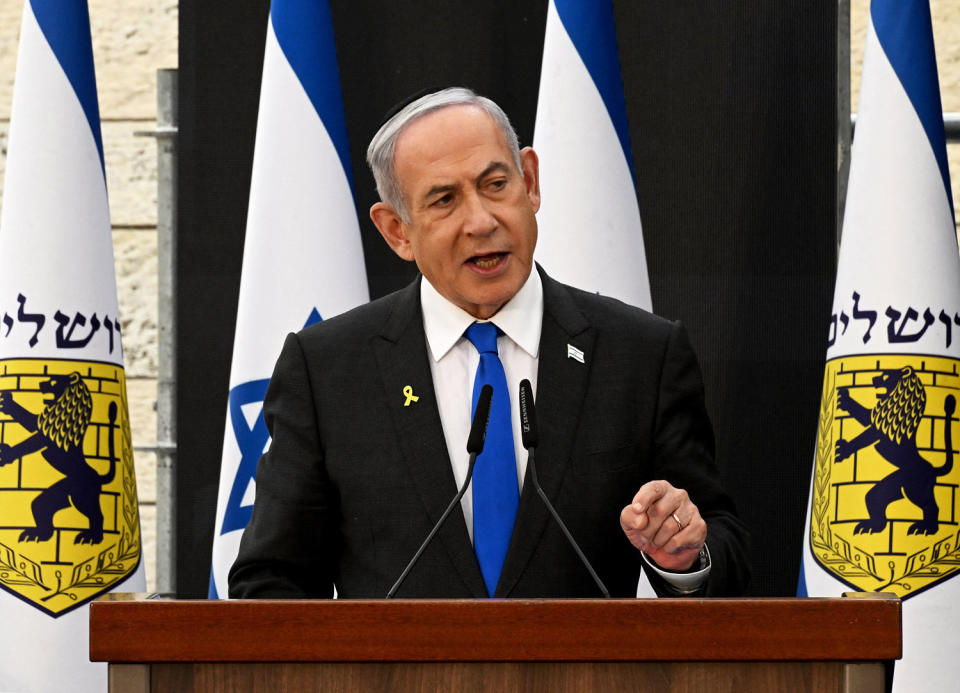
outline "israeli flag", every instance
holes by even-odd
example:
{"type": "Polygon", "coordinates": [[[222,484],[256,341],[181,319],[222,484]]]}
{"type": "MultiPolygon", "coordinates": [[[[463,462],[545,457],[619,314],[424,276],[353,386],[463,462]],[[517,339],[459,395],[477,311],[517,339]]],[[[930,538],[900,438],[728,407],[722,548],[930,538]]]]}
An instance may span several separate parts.
{"type": "Polygon", "coordinates": [[[0,691],[106,691],[107,664],[89,662],[88,602],[105,591],[143,592],[145,583],[126,394],[103,151],[88,11],[86,0],[30,0],[24,4],[15,78],[0,232],[0,411],[0,685],[0,691]],[[61,418],[75,431],[57,435],[43,424],[56,416],[55,405],[76,394],[77,407],[61,418]]]}
{"type": "MultiPolygon", "coordinates": [[[[650,311],[652,306],[639,210],[636,195],[628,127],[611,0],[549,0],[534,141],[534,148],[540,159],[541,206],[537,216],[539,231],[535,258],[558,280],[582,289],[610,296],[650,311]]],[[[657,596],[643,573],[638,586],[637,597],[657,596]]]]}
{"type": "Polygon", "coordinates": [[[351,167],[330,10],[328,0],[273,0],[269,16],[234,349],[214,539],[209,597],[226,599],[228,572],[238,552],[240,537],[252,514],[257,460],[270,443],[261,407],[272,370],[287,334],[366,302],[369,298],[359,227],[353,198],[351,167]]]}
{"type": "Polygon", "coordinates": [[[540,159],[541,208],[538,213],[539,236],[535,257],[555,278],[585,290],[611,296],[650,311],[651,299],[639,210],[632,167],[632,158],[611,0],[550,0],[549,4],[533,146],[540,159]]]}
{"type": "Polygon", "coordinates": [[[798,590],[801,596],[837,596],[846,591],[892,592],[903,600],[903,658],[895,664],[895,691],[953,690],[960,675],[960,629],[960,512],[956,401],[960,383],[960,267],[930,13],[927,0],[872,0],[833,307],[827,334],[826,367],[798,590]]]}

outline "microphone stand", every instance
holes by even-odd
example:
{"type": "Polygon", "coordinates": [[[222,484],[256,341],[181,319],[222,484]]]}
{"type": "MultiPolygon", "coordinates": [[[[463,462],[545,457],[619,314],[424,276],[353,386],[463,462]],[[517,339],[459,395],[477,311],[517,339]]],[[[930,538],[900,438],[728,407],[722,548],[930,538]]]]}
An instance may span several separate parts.
{"type": "Polygon", "coordinates": [[[610,594],[555,509],[540,485],[537,474],[535,460],[535,449],[538,443],[538,435],[532,387],[529,380],[525,379],[520,382],[519,393],[520,416],[522,443],[528,454],[528,467],[535,490],[540,497],[592,578],[603,596],[609,598],[610,594]]]}
{"type": "Polygon", "coordinates": [[[467,474],[464,482],[456,495],[444,511],[399,577],[387,593],[386,598],[391,599],[449,515],[461,500],[471,481],[477,456],[482,453],[488,423],[493,390],[491,385],[487,384],[482,387],[477,402],[472,423],[467,442],[467,450],[470,454],[468,464],[467,474]]]}
{"type": "Polygon", "coordinates": [[[557,523],[570,544],[596,584],[602,595],[606,598],[610,598],[610,594],[602,581],[599,577],[573,537],[546,495],[539,483],[536,470],[534,448],[530,447],[528,451],[528,466],[531,472],[531,479],[538,494],[557,523]]]}
{"type": "Polygon", "coordinates": [[[457,494],[446,508],[441,517],[431,530],[428,535],[404,570],[386,595],[386,599],[391,599],[408,574],[440,528],[448,516],[461,500],[471,481],[476,458],[478,454],[475,452],[470,454],[466,478],[462,486],[457,494]]]}

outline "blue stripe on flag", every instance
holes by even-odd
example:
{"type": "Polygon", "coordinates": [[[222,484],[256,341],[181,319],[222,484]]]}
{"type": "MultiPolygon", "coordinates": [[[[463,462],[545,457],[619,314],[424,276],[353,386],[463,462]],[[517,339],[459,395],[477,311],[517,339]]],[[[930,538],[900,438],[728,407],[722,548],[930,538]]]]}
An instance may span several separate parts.
{"type": "Polygon", "coordinates": [[[555,0],[555,6],[562,23],[578,52],[594,82],[606,107],[618,136],[633,179],[635,180],[621,73],[618,54],[612,0],[587,1],[581,0],[555,0]]]}
{"type": "Polygon", "coordinates": [[[343,107],[331,14],[328,0],[274,0],[271,7],[271,18],[278,43],[321,120],[336,149],[352,192],[353,183],[345,118],[343,107]]]}
{"type": "Polygon", "coordinates": [[[876,35],[892,67],[902,84],[924,128],[939,166],[952,212],[953,206],[949,169],[947,159],[944,127],[930,11],[928,0],[872,0],[871,15],[876,35]]]}
{"type": "Polygon", "coordinates": [[[798,585],[797,586],[796,596],[804,598],[808,597],[808,591],[806,586],[803,551],[801,553],[801,557],[799,569],[798,585]]]}
{"type": "Polygon", "coordinates": [[[30,0],[30,4],[40,29],[61,66],[78,99],[89,124],[98,150],[102,170],[104,170],[104,159],[95,76],[89,17],[86,0],[30,0]]]}

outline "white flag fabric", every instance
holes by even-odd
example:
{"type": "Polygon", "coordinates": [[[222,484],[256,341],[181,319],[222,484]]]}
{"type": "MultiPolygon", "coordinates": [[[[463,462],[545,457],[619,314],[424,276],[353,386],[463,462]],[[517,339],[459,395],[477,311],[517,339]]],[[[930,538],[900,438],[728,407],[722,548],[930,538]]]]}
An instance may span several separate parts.
{"type": "Polygon", "coordinates": [[[629,136],[611,0],[550,0],[549,4],[533,145],[541,162],[541,207],[538,213],[539,235],[535,257],[555,278],[588,291],[596,292],[650,310],[651,300],[639,210],[636,195],[629,136]]]}
{"type": "Polygon", "coordinates": [[[357,217],[353,198],[350,161],[330,12],[328,0],[273,0],[268,25],[242,273],[216,520],[209,597],[226,599],[228,572],[237,554],[240,538],[252,512],[257,461],[269,442],[261,407],[272,370],[287,334],[369,301],[369,296],[357,217]]]}
{"type": "Polygon", "coordinates": [[[0,691],[104,691],[107,685],[106,664],[89,662],[88,601],[108,591],[144,592],[145,586],[133,456],[128,414],[111,236],[89,20],[86,0],[28,0],[24,7],[11,116],[3,207],[0,221],[0,569],[0,691]]]}
{"type": "Polygon", "coordinates": [[[960,466],[955,463],[956,403],[960,379],[960,269],[928,0],[872,0],[832,315],[830,324],[819,426],[798,593],[803,596],[836,596],[845,591],[894,592],[903,600],[904,658],[895,664],[894,689],[899,691],[952,690],[960,676],[960,631],[956,627],[960,606],[960,466]]]}
{"type": "MultiPolygon", "coordinates": [[[[541,161],[541,207],[537,215],[539,232],[535,258],[555,278],[582,289],[609,296],[651,311],[652,306],[639,211],[636,195],[626,111],[611,0],[549,0],[533,147],[541,161]]],[[[641,575],[637,597],[657,596],[645,575],[641,575]]]]}

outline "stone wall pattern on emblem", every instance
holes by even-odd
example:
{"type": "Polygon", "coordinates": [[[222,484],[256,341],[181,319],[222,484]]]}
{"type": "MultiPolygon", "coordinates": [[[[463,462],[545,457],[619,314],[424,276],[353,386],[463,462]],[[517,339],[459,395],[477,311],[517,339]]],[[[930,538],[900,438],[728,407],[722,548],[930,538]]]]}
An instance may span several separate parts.
{"type": "Polygon", "coordinates": [[[15,359],[0,361],[0,586],[51,615],[59,615],[96,597],[133,573],[141,558],[140,535],[133,456],[123,368],[113,364],[63,360],[15,359]]]}
{"type": "Polygon", "coordinates": [[[826,364],[818,440],[810,534],[812,554],[821,566],[839,579],[860,591],[890,591],[905,599],[956,575],[960,565],[960,510],[957,503],[960,474],[953,437],[956,421],[956,399],[960,391],[960,361],[951,358],[917,355],[866,355],[832,359],[826,364]]]}

